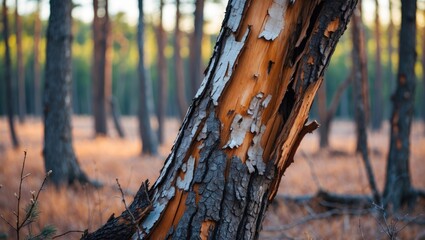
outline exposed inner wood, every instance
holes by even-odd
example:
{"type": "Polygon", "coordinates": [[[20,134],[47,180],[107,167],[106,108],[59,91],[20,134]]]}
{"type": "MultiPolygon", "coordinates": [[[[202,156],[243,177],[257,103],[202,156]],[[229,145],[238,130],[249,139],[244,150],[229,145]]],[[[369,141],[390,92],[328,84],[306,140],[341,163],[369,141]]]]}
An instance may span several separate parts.
{"type": "Polygon", "coordinates": [[[293,160],[294,154],[303,136],[317,127],[315,124],[305,126],[313,99],[321,83],[324,70],[337,41],[344,30],[355,1],[340,1],[334,5],[316,0],[292,4],[283,0],[250,1],[232,0],[227,11],[226,18],[218,38],[214,54],[206,71],[206,76],[188,112],[171,153],[165,164],[160,176],[150,192],[154,208],[142,224],[144,237],[152,239],[165,239],[170,237],[178,239],[197,237],[203,239],[233,237],[252,239],[258,234],[265,210],[277,191],[282,174],[293,160]],[[273,20],[281,15],[282,23],[273,20]],[[323,9],[329,10],[330,14],[322,13],[323,9]],[[339,11],[349,12],[344,14],[339,11]]]}

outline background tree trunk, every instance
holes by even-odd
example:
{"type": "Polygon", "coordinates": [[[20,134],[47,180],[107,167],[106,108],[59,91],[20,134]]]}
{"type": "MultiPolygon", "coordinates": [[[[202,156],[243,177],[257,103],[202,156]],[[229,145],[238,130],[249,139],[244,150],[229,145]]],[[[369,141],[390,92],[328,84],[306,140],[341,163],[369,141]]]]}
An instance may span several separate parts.
{"type": "Polygon", "coordinates": [[[384,105],[383,96],[382,71],[381,56],[381,41],[380,26],[379,5],[379,1],[375,0],[375,41],[376,45],[375,56],[375,76],[373,96],[374,96],[374,102],[373,100],[374,105],[372,113],[372,129],[377,130],[381,129],[382,125],[384,105]]]}
{"type": "Polygon", "coordinates": [[[35,14],[34,27],[34,60],[33,64],[34,68],[34,113],[36,116],[40,116],[42,114],[41,109],[41,78],[39,50],[40,46],[41,30],[41,22],[40,18],[41,0],[35,0],[37,1],[37,5],[35,14]]]}
{"type": "Polygon", "coordinates": [[[204,8],[204,0],[195,0],[194,26],[194,31],[192,37],[192,45],[190,49],[190,68],[191,90],[191,97],[195,96],[197,90],[200,84],[202,77],[202,71],[201,67],[202,61],[202,40],[203,34],[204,12],[203,14],[204,8]]]}
{"type": "Polygon", "coordinates": [[[25,73],[24,68],[22,49],[22,27],[21,18],[18,11],[18,0],[15,0],[15,26],[17,53],[16,51],[17,61],[17,66],[16,70],[18,86],[18,104],[19,102],[18,113],[19,119],[21,123],[25,123],[26,107],[25,82],[24,73],[25,73]]]}
{"type": "MultiPolygon", "coordinates": [[[[425,24],[424,24],[422,28],[422,65],[422,81],[424,92],[425,94],[425,24]]],[[[422,118],[425,123],[425,106],[423,106],[422,109],[422,118]]],[[[425,10],[425,9],[422,10],[422,16],[425,23],[425,10]]],[[[424,133],[425,135],[425,130],[424,133]]]]}
{"type": "Polygon", "coordinates": [[[393,39],[394,25],[392,15],[392,0],[390,0],[389,3],[389,18],[388,31],[387,29],[388,34],[387,38],[388,46],[388,79],[388,84],[390,92],[393,92],[394,88],[394,83],[393,64],[392,60],[393,50],[393,39]]]}
{"type": "Polygon", "coordinates": [[[71,119],[72,114],[71,93],[72,76],[71,75],[72,53],[71,44],[72,40],[71,25],[71,16],[72,0],[50,0],[50,14],[48,22],[47,34],[46,55],[45,85],[44,92],[44,148],[43,153],[46,172],[52,169],[51,179],[55,185],[59,185],[72,183],[76,181],[84,183],[88,181],[88,178],[80,168],[74,153],[72,142],[71,119]]]}
{"type": "Polygon", "coordinates": [[[319,96],[322,94],[321,91],[325,91],[327,90],[320,90],[326,86],[325,81],[323,81],[322,85],[318,91],[318,100],[320,124],[319,133],[320,137],[319,142],[321,148],[325,148],[329,147],[329,135],[332,121],[335,116],[339,103],[344,92],[348,87],[351,81],[352,77],[350,74],[338,87],[334,94],[329,107],[326,107],[326,102],[322,99],[326,100],[326,92],[324,94],[325,96],[319,96]]]}
{"type": "MultiPolygon", "coordinates": [[[[354,109],[360,108],[361,114],[362,116],[355,117],[357,125],[356,124],[357,144],[356,151],[360,151],[363,147],[362,145],[368,144],[364,142],[362,127],[358,125],[358,120],[364,120],[365,126],[369,121],[369,89],[368,85],[367,64],[367,57],[365,35],[363,23],[362,20],[361,5],[360,3],[355,12],[358,12],[358,14],[354,14],[352,20],[352,27],[353,57],[353,65],[360,64],[360,66],[353,66],[353,82],[357,81],[361,84],[359,85],[352,84],[357,87],[357,94],[353,92],[354,109]],[[357,101],[363,101],[360,103],[357,101]]],[[[366,125],[365,127],[364,131],[366,131],[366,125]]]]}
{"type": "Polygon", "coordinates": [[[399,60],[396,90],[392,97],[392,102],[393,106],[391,120],[391,124],[390,147],[389,151],[384,192],[384,203],[391,206],[395,212],[400,208],[402,204],[410,202],[414,197],[413,189],[411,183],[409,167],[410,147],[410,136],[411,126],[414,110],[414,104],[415,76],[414,67],[416,59],[416,54],[415,50],[416,46],[416,1],[402,1],[401,8],[402,15],[399,42],[399,60]]]}
{"type": "Polygon", "coordinates": [[[176,85],[177,88],[176,91],[179,113],[181,119],[184,119],[188,106],[186,100],[185,87],[184,70],[183,61],[180,53],[181,49],[180,45],[181,45],[180,17],[181,16],[180,9],[180,0],[176,0],[176,11],[174,43],[174,61],[176,85]]]}
{"type": "Polygon", "coordinates": [[[93,99],[93,111],[95,131],[95,135],[107,135],[107,120],[108,104],[111,94],[111,87],[112,81],[111,76],[110,41],[110,25],[108,9],[108,0],[93,0],[94,17],[93,22],[94,59],[93,64],[92,83],[93,99]]]}
{"type": "MultiPolygon", "coordinates": [[[[337,42],[344,30],[356,2],[351,0],[281,2],[258,0],[247,1],[234,0],[229,2],[220,34],[203,82],[186,116],[171,152],[156,182],[149,191],[152,209],[143,220],[136,220],[140,231],[132,236],[140,236],[150,239],[252,239],[257,238],[268,205],[276,194],[282,175],[293,160],[297,148],[305,134],[317,128],[317,123],[305,125],[311,105],[337,42]]],[[[106,225],[94,233],[86,235],[87,239],[101,232],[108,232],[110,239],[119,239],[122,235],[120,227],[110,226],[116,219],[112,217],[106,225]]],[[[139,208],[135,215],[139,215],[145,209],[139,208]]]]}
{"type": "Polygon", "coordinates": [[[381,201],[379,191],[378,192],[374,176],[372,166],[371,166],[368,152],[367,129],[365,109],[366,91],[364,91],[364,84],[368,82],[366,73],[364,74],[367,70],[364,34],[362,24],[361,9],[361,5],[359,4],[352,18],[352,32],[351,30],[353,43],[352,56],[353,60],[352,64],[353,70],[352,69],[353,77],[353,88],[355,117],[357,137],[357,147],[356,151],[361,154],[366,171],[369,183],[373,196],[374,202],[379,205],[381,201]]]}
{"type": "Polygon", "coordinates": [[[164,0],[160,0],[160,17],[158,26],[156,32],[157,37],[158,55],[158,94],[157,107],[158,129],[158,140],[161,145],[164,141],[164,129],[166,113],[167,103],[168,82],[167,69],[165,54],[166,40],[166,36],[165,32],[163,28],[163,16],[164,0]]]}
{"type": "Polygon", "coordinates": [[[11,75],[11,59],[10,52],[9,37],[8,14],[8,10],[6,0],[3,0],[2,12],[3,28],[3,37],[5,49],[5,59],[4,78],[6,82],[6,102],[8,122],[11,136],[12,144],[14,148],[19,148],[19,142],[15,130],[14,123],[13,100],[12,78],[11,75]]]}
{"type": "Polygon", "coordinates": [[[142,153],[147,154],[157,154],[157,145],[156,138],[151,126],[150,121],[150,113],[148,105],[148,93],[147,80],[144,59],[144,19],[143,0],[138,0],[139,11],[139,15],[137,35],[138,48],[139,60],[138,66],[139,82],[139,109],[138,113],[139,127],[139,132],[142,142],[142,153]]]}

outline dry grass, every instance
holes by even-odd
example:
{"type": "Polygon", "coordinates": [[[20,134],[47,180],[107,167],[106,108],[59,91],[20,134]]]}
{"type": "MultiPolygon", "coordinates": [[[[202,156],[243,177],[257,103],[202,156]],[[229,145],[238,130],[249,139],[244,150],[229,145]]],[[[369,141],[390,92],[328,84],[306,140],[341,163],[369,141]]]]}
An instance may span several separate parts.
{"type": "MultiPolygon", "coordinates": [[[[94,230],[107,220],[112,213],[120,214],[124,208],[115,181],[117,177],[127,194],[127,201],[130,202],[132,194],[136,191],[144,179],[149,179],[152,184],[157,177],[176,135],[179,125],[178,120],[167,120],[167,142],[160,149],[160,157],[145,157],[140,155],[141,146],[138,135],[137,122],[135,118],[123,118],[123,124],[127,135],[125,139],[119,139],[110,124],[111,133],[109,138],[93,138],[91,117],[75,117],[73,134],[74,138],[74,147],[81,166],[92,178],[102,181],[107,186],[101,189],[92,189],[81,185],[59,190],[49,186],[42,192],[40,200],[41,219],[33,227],[38,228],[46,224],[54,224],[60,233],[70,230],[94,230]]],[[[361,159],[353,154],[355,147],[354,125],[349,122],[338,121],[333,126],[331,137],[331,146],[337,153],[330,151],[319,151],[317,134],[308,135],[304,140],[295,158],[295,162],[288,170],[280,186],[280,193],[294,195],[315,193],[318,187],[311,174],[311,165],[319,180],[321,187],[332,192],[352,194],[368,194],[369,190],[361,159]]],[[[36,191],[44,176],[43,159],[41,155],[43,134],[42,122],[38,119],[30,119],[23,125],[17,125],[17,131],[20,137],[22,148],[12,151],[6,119],[0,118],[0,182],[3,186],[0,190],[0,213],[9,219],[13,219],[12,211],[17,207],[13,194],[17,191],[20,170],[24,149],[28,152],[26,172],[33,174],[24,182],[23,195],[25,201],[29,201],[31,189],[36,191]]],[[[342,215],[313,221],[295,227],[285,232],[288,236],[296,236],[302,239],[364,239],[386,239],[374,216],[360,216],[342,215]]],[[[425,189],[425,165],[422,161],[425,157],[425,139],[424,130],[421,124],[415,123],[413,127],[411,153],[411,171],[413,184],[417,188],[425,189]]],[[[385,177],[385,163],[388,150],[388,125],[381,132],[369,134],[369,141],[372,162],[378,184],[382,188],[385,177]]],[[[290,205],[281,205],[270,208],[265,221],[265,226],[277,226],[290,223],[309,215],[304,207],[290,205]]],[[[413,239],[418,235],[425,233],[425,226],[410,224],[399,233],[402,239],[413,239]]],[[[425,213],[425,202],[420,202],[415,209],[409,211],[410,217],[425,213]]],[[[266,232],[260,238],[282,239],[283,234],[266,232]]],[[[0,222],[0,233],[5,232],[13,237],[13,233],[4,222],[0,222]]],[[[80,235],[76,233],[67,236],[62,239],[78,239],[80,235]]]]}

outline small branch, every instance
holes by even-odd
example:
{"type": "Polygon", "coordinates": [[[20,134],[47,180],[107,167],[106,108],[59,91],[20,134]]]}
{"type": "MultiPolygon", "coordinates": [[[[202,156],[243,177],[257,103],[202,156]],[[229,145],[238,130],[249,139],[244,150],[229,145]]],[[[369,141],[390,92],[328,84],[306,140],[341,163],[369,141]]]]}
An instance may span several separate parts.
{"type": "Polygon", "coordinates": [[[69,231],[68,231],[58,235],[52,237],[52,239],[54,239],[62,237],[71,233],[83,233],[86,231],[76,230],[71,230],[69,231]]]}
{"type": "Polygon", "coordinates": [[[0,215],[0,218],[5,222],[13,229],[16,231],[17,230],[10,222],[5,219],[3,215],[0,215]]]}
{"type": "Polygon", "coordinates": [[[141,239],[140,233],[142,232],[134,216],[128,207],[127,203],[126,205],[125,196],[123,190],[119,182],[118,178],[116,178],[116,181],[121,194],[123,205],[124,203],[125,208],[129,214],[131,218],[132,222],[137,229],[138,239],[141,239]]]}

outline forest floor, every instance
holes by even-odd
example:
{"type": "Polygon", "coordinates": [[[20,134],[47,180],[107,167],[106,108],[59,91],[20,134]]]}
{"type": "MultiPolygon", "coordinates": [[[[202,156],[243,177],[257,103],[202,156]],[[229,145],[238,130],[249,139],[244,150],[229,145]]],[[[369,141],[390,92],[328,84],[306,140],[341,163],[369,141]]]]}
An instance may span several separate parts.
{"type": "MultiPolygon", "coordinates": [[[[83,186],[58,189],[48,185],[42,192],[39,201],[40,216],[38,221],[31,225],[31,229],[24,229],[24,235],[30,230],[34,233],[44,225],[49,224],[56,226],[58,234],[68,231],[85,230],[93,231],[105,222],[113,212],[118,216],[124,209],[115,179],[118,178],[126,194],[127,203],[131,202],[133,196],[143,180],[148,179],[153,184],[157,177],[165,159],[169,153],[180,124],[176,119],[169,119],[166,123],[166,143],[160,147],[160,156],[155,157],[140,156],[141,146],[139,138],[136,118],[126,117],[122,119],[126,135],[126,139],[119,139],[110,122],[110,137],[93,137],[92,119],[88,117],[74,117],[73,123],[74,148],[81,166],[92,178],[102,182],[106,186],[101,189],[95,189],[83,186]]],[[[345,194],[369,194],[370,192],[361,158],[355,154],[355,136],[353,123],[348,121],[336,121],[332,126],[330,140],[331,150],[320,150],[317,132],[306,136],[295,157],[295,162],[290,166],[282,180],[278,196],[287,195],[296,196],[316,193],[320,188],[330,192],[345,194]]],[[[301,205],[280,201],[268,208],[260,239],[283,239],[287,238],[304,239],[389,239],[384,229],[387,225],[378,210],[370,214],[354,214],[350,210],[330,212],[319,206],[301,205]]],[[[25,124],[16,124],[17,132],[21,141],[21,149],[12,150],[6,118],[0,118],[0,207],[0,214],[13,223],[17,201],[13,193],[18,193],[19,179],[24,153],[27,150],[25,173],[32,173],[24,180],[22,206],[31,198],[30,192],[38,189],[45,175],[42,154],[43,127],[40,119],[28,119],[25,124]]],[[[425,201],[421,200],[412,208],[405,209],[399,220],[395,217],[389,217],[387,224],[398,228],[400,239],[425,239],[425,225],[418,224],[415,220],[424,218],[425,210],[425,201]],[[404,220],[413,218],[413,223],[404,220]]],[[[425,130],[422,123],[415,122],[411,137],[411,156],[410,167],[413,186],[419,189],[425,189],[425,130]]],[[[390,133],[386,123],[381,131],[369,134],[370,155],[377,182],[381,192],[385,176],[386,160],[390,133]]],[[[5,222],[0,220],[0,236],[6,232],[10,239],[15,239],[14,234],[5,222]]],[[[79,239],[82,233],[71,233],[60,239],[79,239]]]]}

